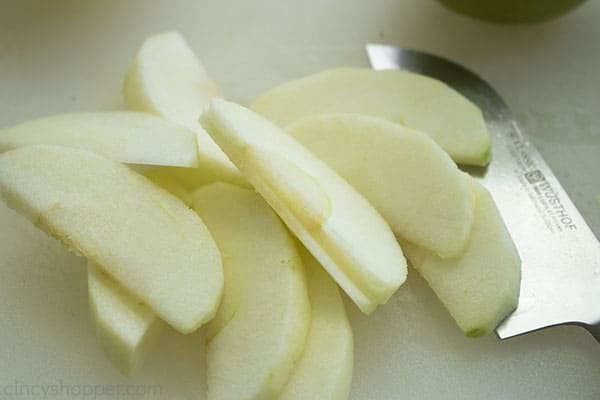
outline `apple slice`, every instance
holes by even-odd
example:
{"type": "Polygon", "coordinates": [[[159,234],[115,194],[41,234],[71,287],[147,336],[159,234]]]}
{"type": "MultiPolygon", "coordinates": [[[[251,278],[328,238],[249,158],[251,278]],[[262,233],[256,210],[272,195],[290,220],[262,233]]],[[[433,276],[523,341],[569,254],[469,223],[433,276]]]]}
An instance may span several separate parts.
{"type": "Polygon", "coordinates": [[[462,255],[454,259],[444,260],[429,252],[409,243],[402,242],[402,246],[413,267],[419,271],[442,302],[465,334],[470,337],[476,337],[488,334],[505,317],[516,308],[519,294],[521,272],[519,255],[499,212],[491,196],[486,189],[472,179],[464,176],[469,182],[475,197],[475,218],[470,240],[462,255]]]}
{"type": "Polygon", "coordinates": [[[123,165],[84,150],[57,146],[40,145],[19,148],[0,155],[0,194],[8,205],[28,218],[37,226],[97,264],[160,317],[182,333],[190,333],[214,316],[222,294],[223,276],[220,253],[209,232],[199,217],[177,198],[123,165]]]}
{"type": "Polygon", "coordinates": [[[285,385],[296,362],[302,353],[310,323],[310,307],[303,266],[293,239],[277,216],[257,193],[225,183],[214,183],[201,188],[194,193],[194,207],[210,229],[223,255],[225,276],[225,287],[223,301],[215,319],[208,324],[209,341],[207,350],[208,400],[234,399],[242,400],[275,398],[285,385]]]}
{"type": "Polygon", "coordinates": [[[80,113],[56,115],[29,121],[0,131],[0,152],[27,145],[46,144],[80,148],[93,151],[105,157],[118,161],[131,164],[160,165],[184,167],[198,167],[198,146],[195,133],[181,126],[150,114],[134,112],[99,112],[97,113],[80,113]]]}
{"type": "Polygon", "coordinates": [[[108,357],[121,372],[130,375],[137,370],[143,359],[153,346],[164,327],[164,323],[142,302],[134,298],[121,286],[91,262],[88,262],[88,291],[90,306],[99,342],[108,357]]]}
{"type": "Polygon", "coordinates": [[[379,304],[385,303],[406,278],[406,262],[390,228],[373,207],[354,189],[322,161],[279,128],[257,114],[239,105],[215,98],[201,120],[205,128],[239,168],[242,173],[274,209],[286,224],[355,302],[363,312],[370,313],[379,304]]]}
{"type": "Polygon", "coordinates": [[[306,269],[309,295],[311,307],[311,324],[303,354],[278,400],[317,399],[340,400],[347,400],[351,387],[353,365],[353,337],[352,330],[345,311],[343,302],[335,283],[312,256],[303,247],[300,252],[306,269]]]}
{"type": "Polygon", "coordinates": [[[354,114],[322,114],[304,118],[288,127],[287,132],[313,152],[370,201],[388,222],[395,233],[409,241],[434,252],[444,259],[460,254],[468,241],[473,221],[473,198],[469,185],[455,164],[441,148],[426,135],[379,118],[354,114]]]}
{"type": "Polygon", "coordinates": [[[404,71],[377,71],[369,69],[351,68],[342,68],[329,70],[283,84],[268,91],[255,100],[251,108],[283,128],[307,115],[326,113],[355,113],[381,117],[428,134],[458,163],[484,166],[489,162],[491,142],[480,110],[466,98],[442,82],[422,75],[404,71]]]}
{"type": "Polygon", "coordinates": [[[124,96],[127,107],[132,110],[143,111],[158,115],[187,127],[197,133],[200,156],[200,169],[213,171],[214,174],[222,175],[224,181],[240,179],[238,171],[228,158],[201,127],[198,120],[202,112],[207,106],[211,98],[220,96],[220,90],[208,75],[204,67],[181,35],[176,32],[168,32],[148,38],[144,41],[126,75],[124,86],[124,96]]]}

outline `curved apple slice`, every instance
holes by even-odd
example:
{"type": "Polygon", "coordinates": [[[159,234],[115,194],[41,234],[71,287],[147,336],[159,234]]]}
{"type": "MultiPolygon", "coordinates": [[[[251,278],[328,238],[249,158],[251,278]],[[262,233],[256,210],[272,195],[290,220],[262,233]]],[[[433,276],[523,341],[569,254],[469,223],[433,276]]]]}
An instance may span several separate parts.
{"type": "Polygon", "coordinates": [[[371,313],[378,304],[384,304],[406,278],[406,263],[401,250],[390,228],[374,208],[353,188],[322,161],[290,136],[268,121],[244,107],[216,98],[200,120],[205,128],[239,168],[242,173],[280,216],[286,224],[355,302],[364,313],[371,313]]]}
{"type": "Polygon", "coordinates": [[[37,226],[94,262],[146,304],[161,318],[182,333],[190,333],[214,316],[222,294],[223,276],[220,253],[209,232],[199,217],[177,198],[123,165],[84,150],[55,146],[38,145],[19,148],[0,155],[0,194],[8,205],[29,219],[37,226]]]}
{"type": "Polygon", "coordinates": [[[468,241],[473,221],[473,197],[468,184],[455,164],[441,148],[426,135],[379,118],[352,114],[324,114],[307,117],[289,126],[287,132],[319,157],[371,202],[388,222],[395,233],[409,241],[434,252],[444,259],[460,254],[468,241]]]}
{"type": "Polygon", "coordinates": [[[208,75],[204,67],[181,35],[176,32],[168,32],[148,38],[144,41],[126,75],[124,86],[125,101],[129,109],[152,113],[185,126],[197,133],[200,156],[200,169],[206,169],[223,176],[224,181],[240,179],[239,173],[228,158],[201,127],[198,121],[201,114],[213,97],[220,96],[220,90],[208,75]]]}
{"type": "Polygon", "coordinates": [[[336,284],[309,253],[305,249],[301,249],[300,253],[306,269],[309,295],[311,307],[311,324],[303,354],[278,400],[316,399],[347,400],[351,387],[353,365],[353,333],[343,303],[336,284]]]}
{"type": "Polygon", "coordinates": [[[325,71],[275,87],[256,99],[251,108],[282,128],[308,115],[324,113],[355,113],[381,117],[428,134],[458,163],[477,165],[485,165],[489,162],[491,141],[481,112],[475,105],[459,93],[442,82],[425,76],[409,72],[396,70],[380,71],[356,68],[339,68],[325,71]]]}
{"type": "Polygon", "coordinates": [[[142,302],[134,298],[121,286],[91,262],[88,262],[88,291],[90,306],[95,325],[97,336],[101,346],[108,357],[119,370],[128,375],[136,371],[164,328],[164,323],[142,302]]]}
{"type": "Polygon", "coordinates": [[[209,323],[209,341],[207,350],[208,396],[209,400],[233,399],[242,400],[275,398],[287,381],[294,366],[302,353],[310,323],[310,307],[303,266],[293,239],[277,216],[257,193],[221,182],[202,187],[194,193],[194,207],[210,229],[223,255],[226,280],[223,301],[215,319],[209,323]]]}
{"type": "Polygon", "coordinates": [[[198,167],[198,146],[195,133],[181,126],[150,114],[134,112],[99,112],[97,113],[77,113],[56,115],[33,120],[11,127],[0,130],[0,153],[22,146],[41,144],[55,145],[79,148],[95,152],[103,156],[121,162],[131,164],[198,167]]]}
{"type": "Polygon", "coordinates": [[[516,308],[518,301],[521,275],[519,255],[499,212],[489,192],[482,186],[469,177],[465,176],[475,196],[475,219],[470,239],[462,255],[453,259],[443,260],[431,253],[409,243],[402,243],[403,248],[413,267],[419,271],[442,302],[463,332],[470,337],[475,337],[485,335],[495,328],[497,324],[516,308]]]}

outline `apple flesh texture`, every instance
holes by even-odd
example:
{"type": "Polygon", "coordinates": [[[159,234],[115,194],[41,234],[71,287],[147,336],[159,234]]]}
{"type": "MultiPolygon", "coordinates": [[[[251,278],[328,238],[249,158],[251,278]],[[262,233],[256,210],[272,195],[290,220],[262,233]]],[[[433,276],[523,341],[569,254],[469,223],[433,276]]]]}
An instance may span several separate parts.
{"type": "Polygon", "coordinates": [[[411,264],[424,278],[442,302],[463,332],[470,337],[486,335],[495,328],[497,324],[516,308],[518,301],[521,275],[519,255],[499,212],[489,192],[482,186],[470,178],[464,177],[470,181],[470,185],[475,197],[475,218],[470,240],[462,255],[453,259],[444,260],[425,250],[409,243],[402,242],[402,246],[411,264]]]}
{"type": "Polygon", "coordinates": [[[277,399],[282,400],[313,399],[346,400],[350,392],[352,379],[353,363],[353,336],[351,327],[345,311],[343,302],[336,284],[311,255],[303,247],[300,252],[307,274],[308,289],[311,308],[311,324],[303,354],[281,394],[277,399]]]}
{"type": "Polygon", "coordinates": [[[194,207],[210,229],[223,255],[225,275],[225,287],[223,301],[215,318],[208,326],[207,370],[208,374],[208,400],[232,399],[242,400],[276,398],[284,386],[303,350],[310,323],[310,309],[304,269],[293,239],[277,216],[258,194],[253,191],[222,183],[215,183],[201,188],[194,193],[194,207]]]}
{"type": "Polygon", "coordinates": [[[298,80],[285,83],[268,91],[255,100],[251,108],[283,128],[305,116],[324,113],[353,113],[380,117],[426,133],[458,163],[483,166],[489,162],[491,141],[480,110],[466,98],[442,82],[422,75],[404,71],[377,71],[369,69],[349,68],[327,70],[298,80]]]}
{"type": "Polygon", "coordinates": [[[181,167],[198,167],[198,146],[195,133],[179,125],[149,114],[136,112],[99,112],[97,113],[80,113],[56,115],[29,121],[0,131],[0,153],[19,147],[40,144],[56,145],[79,148],[95,152],[107,158],[130,164],[174,166],[181,167]]]}
{"type": "Polygon", "coordinates": [[[444,258],[456,256],[462,252],[469,238],[473,221],[473,198],[469,185],[454,163],[442,149],[426,135],[379,118],[352,114],[323,114],[307,117],[288,127],[287,132],[325,162],[372,203],[386,220],[397,235],[444,258]]]}
{"type": "Polygon", "coordinates": [[[106,355],[121,372],[130,375],[138,369],[146,355],[154,345],[158,337],[164,328],[164,323],[141,301],[133,297],[120,285],[92,263],[88,261],[88,293],[91,312],[99,342],[106,355]]]}
{"type": "Polygon", "coordinates": [[[201,127],[198,121],[201,114],[213,97],[220,96],[220,90],[207,74],[206,70],[182,36],[176,32],[168,32],[147,38],[143,43],[125,77],[124,88],[125,103],[129,109],[159,115],[169,120],[187,127],[197,133],[197,138],[199,149],[199,168],[228,177],[240,179],[239,172],[228,158],[201,127]]]}
{"type": "Polygon", "coordinates": [[[208,230],[198,216],[175,197],[125,166],[87,151],[65,147],[40,145],[24,147],[0,155],[0,192],[7,205],[24,215],[37,226],[98,265],[163,319],[181,333],[190,333],[214,316],[220,300],[223,284],[223,274],[220,253],[208,230]]]}
{"type": "Polygon", "coordinates": [[[238,167],[242,173],[278,214],[290,229],[316,258],[363,312],[370,313],[380,304],[385,303],[406,278],[406,262],[399,246],[389,226],[371,205],[353,188],[322,161],[285,132],[257,114],[241,106],[216,98],[201,119],[204,127],[238,167]]]}

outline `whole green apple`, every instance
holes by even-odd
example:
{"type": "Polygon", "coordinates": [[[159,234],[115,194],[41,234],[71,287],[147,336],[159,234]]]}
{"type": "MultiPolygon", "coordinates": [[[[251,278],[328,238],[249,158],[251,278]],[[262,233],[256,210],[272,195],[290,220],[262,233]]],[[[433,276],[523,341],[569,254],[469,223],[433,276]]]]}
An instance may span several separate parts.
{"type": "Polygon", "coordinates": [[[539,22],[556,17],[570,10],[583,3],[586,0],[438,0],[439,2],[456,11],[473,17],[499,23],[532,23],[539,22]]]}

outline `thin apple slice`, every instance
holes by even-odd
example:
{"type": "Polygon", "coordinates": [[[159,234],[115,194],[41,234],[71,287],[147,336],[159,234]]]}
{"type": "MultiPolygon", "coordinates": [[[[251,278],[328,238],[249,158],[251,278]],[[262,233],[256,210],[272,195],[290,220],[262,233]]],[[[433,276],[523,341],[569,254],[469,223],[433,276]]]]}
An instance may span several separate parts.
{"type": "Polygon", "coordinates": [[[353,114],[322,114],[304,118],[288,127],[287,132],[323,160],[371,202],[388,222],[395,233],[409,241],[434,252],[444,259],[459,255],[467,243],[473,222],[473,196],[468,184],[455,164],[441,148],[427,135],[380,118],[353,114]]]}
{"type": "Polygon", "coordinates": [[[57,146],[40,145],[19,148],[0,155],[0,195],[8,205],[29,219],[37,226],[97,264],[168,323],[182,333],[190,333],[214,316],[222,294],[223,274],[220,253],[209,232],[199,217],[177,198],[123,165],[84,150],[57,146]]]}
{"type": "Polygon", "coordinates": [[[99,112],[97,113],[85,113],[63,114],[33,120],[8,128],[0,130],[0,153],[19,147],[38,144],[46,144],[80,148],[95,152],[105,157],[118,161],[131,164],[198,167],[198,147],[195,132],[161,118],[146,113],[132,112],[99,112]]]}
{"type": "Polygon", "coordinates": [[[355,113],[381,117],[428,134],[458,163],[484,166],[489,162],[491,141],[480,110],[466,98],[442,82],[422,75],[404,71],[379,71],[357,68],[340,68],[325,71],[300,79],[283,84],[268,91],[255,100],[251,108],[283,128],[307,115],[326,113],[355,113]]]}
{"type": "Polygon", "coordinates": [[[279,128],[257,114],[239,105],[215,98],[201,120],[205,128],[239,168],[242,173],[274,209],[286,224],[355,302],[363,312],[370,313],[380,304],[385,303],[406,278],[406,262],[390,228],[373,207],[353,188],[322,161],[279,128]]]}
{"type": "Polygon", "coordinates": [[[207,74],[206,70],[182,36],[176,32],[168,32],[147,38],[142,45],[126,75],[124,86],[124,95],[126,104],[129,109],[155,114],[185,126],[197,133],[200,156],[200,169],[209,170],[224,177],[223,180],[240,179],[238,171],[228,158],[201,127],[198,120],[202,112],[207,106],[211,98],[220,96],[220,90],[207,74]]]}
{"type": "Polygon", "coordinates": [[[463,332],[470,337],[476,337],[488,334],[505,317],[516,308],[518,302],[521,272],[519,255],[499,212],[489,192],[471,178],[465,177],[469,182],[475,197],[475,218],[470,240],[463,254],[455,259],[443,260],[430,252],[408,243],[402,242],[402,246],[413,267],[422,275],[453,317],[463,332]]]}
{"type": "Polygon", "coordinates": [[[121,372],[130,375],[138,369],[143,359],[153,346],[164,327],[164,323],[141,301],[133,297],[120,285],[91,262],[88,262],[88,291],[90,306],[98,339],[102,348],[108,357],[121,372]]]}
{"type": "Polygon", "coordinates": [[[312,256],[303,247],[300,251],[307,273],[308,288],[311,307],[311,324],[303,354],[278,400],[314,399],[347,400],[351,387],[353,365],[353,336],[351,327],[345,311],[343,302],[335,283],[312,256]]]}
{"type": "Polygon", "coordinates": [[[225,288],[223,300],[216,317],[208,326],[209,341],[207,350],[208,400],[234,399],[238,400],[267,399],[275,398],[280,393],[303,350],[310,323],[310,307],[303,266],[293,239],[277,216],[257,193],[225,183],[214,183],[201,188],[194,193],[194,207],[210,229],[223,255],[225,276],[225,288]]]}

